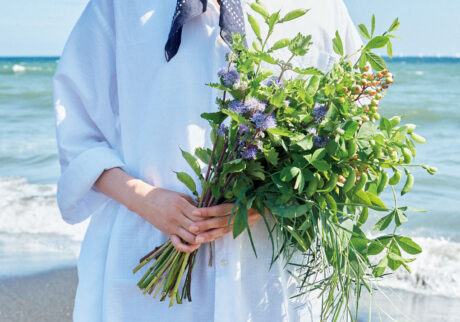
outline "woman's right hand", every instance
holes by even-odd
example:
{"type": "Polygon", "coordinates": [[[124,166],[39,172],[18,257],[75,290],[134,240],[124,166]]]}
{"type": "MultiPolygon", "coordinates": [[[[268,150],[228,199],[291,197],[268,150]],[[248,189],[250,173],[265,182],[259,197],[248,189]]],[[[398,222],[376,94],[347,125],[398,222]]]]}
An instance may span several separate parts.
{"type": "Polygon", "coordinates": [[[180,251],[190,253],[198,249],[200,245],[195,242],[196,235],[190,232],[190,227],[193,223],[203,219],[191,214],[196,208],[194,200],[191,196],[181,193],[165,189],[152,186],[146,183],[136,190],[136,196],[131,204],[131,209],[158,229],[168,235],[174,247],[180,251]],[[188,246],[184,241],[189,243],[188,246]]]}

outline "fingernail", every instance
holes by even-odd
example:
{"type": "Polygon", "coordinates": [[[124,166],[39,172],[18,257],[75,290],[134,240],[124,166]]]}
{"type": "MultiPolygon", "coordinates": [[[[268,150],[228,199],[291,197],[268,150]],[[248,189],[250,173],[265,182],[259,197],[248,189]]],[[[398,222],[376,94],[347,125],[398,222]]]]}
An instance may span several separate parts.
{"type": "Polygon", "coordinates": [[[200,216],[201,214],[199,210],[195,210],[191,213],[196,216],[200,216]]]}
{"type": "Polygon", "coordinates": [[[201,243],[204,242],[204,238],[200,236],[201,237],[197,237],[196,240],[197,243],[201,243]]]}
{"type": "Polygon", "coordinates": [[[197,232],[199,230],[197,226],[190,226],[190,231],[193,232],[197,232]]]}

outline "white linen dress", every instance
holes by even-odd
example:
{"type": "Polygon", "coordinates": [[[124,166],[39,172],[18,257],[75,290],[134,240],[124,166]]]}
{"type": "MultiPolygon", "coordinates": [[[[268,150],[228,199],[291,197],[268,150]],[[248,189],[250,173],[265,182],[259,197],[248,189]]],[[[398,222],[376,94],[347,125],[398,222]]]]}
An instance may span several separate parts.
{"type": "MultiPolygon", "coordinates": [[[[66,43],[54,77],[54,92],[57,140],[61,170],[58,183],[57,200],[63,219],[73,225],[91,216],[78,261],[78,286],[73,317],[76,322],[107,321],[238,321],[317,321],[319,306],[307,298],[288,299],[296,293],[295,281],[284,272],[281,263],[269,269],[271,247],[263,220],[251,228],[259,256],[255,258],[246,233],[234,240],[230,233],[213,243],[215,257],[212,267],[208,266],[208,243],[201,247],[192,276],[192,301],[169,308],[168,303],[143,295],[136,285],[143,271],[133,276],[132,269],[144,254],[167,240],[167,236],[121,204],[98,191],[93,184],[105,169],[120,167],[129,174],[153,185],[177,191],[187,192],[172,171],[190,171],[181,156],[179,147],[192,153],[196,147],[209,146],[209,126],[199,117],[202,112],[216,111],[215,98],[219,93],[204,84],[218,79],[216,73],[224,65],[228,48],[220,37],[218,9],[209,1],[207,11],[184,26],[181,46],[178,53],[168,64],[165,59],[164,49],[176,4],[176,0],[90,0],[66,43]]],[[[283,24],[273,35],[274,40],[295,35],[299,32],[312,34],[314,44],[309,54],[297,62],[304,66],[315,66],[323,70],[329,69],[338,57],[333,54],[331,41],[337,29],[341,33],[346,53],[358,49],[362,43],[342,0],[266,0],[265,4],[273,11],[281,9],[285,12],[300,7],[311,8],[309,13],[296,21],[283,24]]],[[[249,45],[255,39],[246,20],[249,45]]],[[[243,0],[244,11],[249,12],[249,4],[243,0]]]]}

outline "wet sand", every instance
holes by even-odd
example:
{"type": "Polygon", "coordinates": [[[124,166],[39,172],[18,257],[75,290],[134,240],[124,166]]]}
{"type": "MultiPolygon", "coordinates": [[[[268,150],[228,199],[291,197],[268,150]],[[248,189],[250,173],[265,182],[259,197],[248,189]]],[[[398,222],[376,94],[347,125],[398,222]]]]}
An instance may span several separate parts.
{"type": "Polygon", "coordinates": [[[57,321],[61,322],[72,321],[72,316],[74,299],[77,283],[77,273],[76,268],[66,268],[30,276],[19,277],[0,279],[0,321],[5,322],[16,322],[41,321],[52,322],[57,321]]]}

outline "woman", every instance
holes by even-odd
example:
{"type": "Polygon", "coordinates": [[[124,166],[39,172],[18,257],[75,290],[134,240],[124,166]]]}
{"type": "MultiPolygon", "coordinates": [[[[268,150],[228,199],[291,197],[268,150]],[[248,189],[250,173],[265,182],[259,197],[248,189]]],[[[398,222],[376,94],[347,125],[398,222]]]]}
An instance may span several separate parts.
{"type": "MultiPolygon", "coordinates": [[[[79,283],[75,301],[74,321],[302,321],[317,320],[317,313],[313,313],[307,298],[288,299],[296,293],[296,283],[284,270],[281,261],[268,270],[272,252],[261,216],[254,211],[249,216],[258,255],[256,259],[245,234],[234,240],[226,227],[228,216],[218,220],[212,217],[228,210],[231,204],[198,210],[173,172],[187,170],[178,148],[191,151],[198,147],[210,145],[207,124],[199,118],[200,113],[214,111],[217,92],[203,84],[217,80],[217,72],[225,63],[225,55],[229,49],[221,34],[219,1],[197,1],[205,12],[186,18],[179,39],[171,27],[171,20],[181,14],[185,0],[152,1],[91,0],[75,26],[66,44],[54,78],[56,127],[61,168],[57,197],[63,218],[72,225],[92,216],[83,242],[78,263],[79,283]],[[180,251],[190,252],[201,246],[192,277],[192,301],[169,308],[167,303],[142,294],[136,285],[140,276],[132,274],[132,269],[140,257],[169,238],[180,251]],[[208,266],[209,242],[212,242],[214,254],[212,266],[208,266]]],[[[298,64],[328,70],[337,58],[333,53],[331,40],[338,29],[345,43],[345,51],[349,53],[360,47],[361,41],[342,0],[268,0],[263,3],[273,12],[281,9],[283,13],[302,7],[311,9],[307,15],[293,22],[283,24],[274,33],[273,40],[293,36],[299,32],[313,35],[314,46],[298,64]]],[[[238,13],[240,2],[227,0],[222,2],[223,8],[238,13]]],[[[256,36],[246,27],[248,44],[252,43],[256,36]]],[[[249,10],[248,2],[241,0],[244,17],[249,10]]]]}

